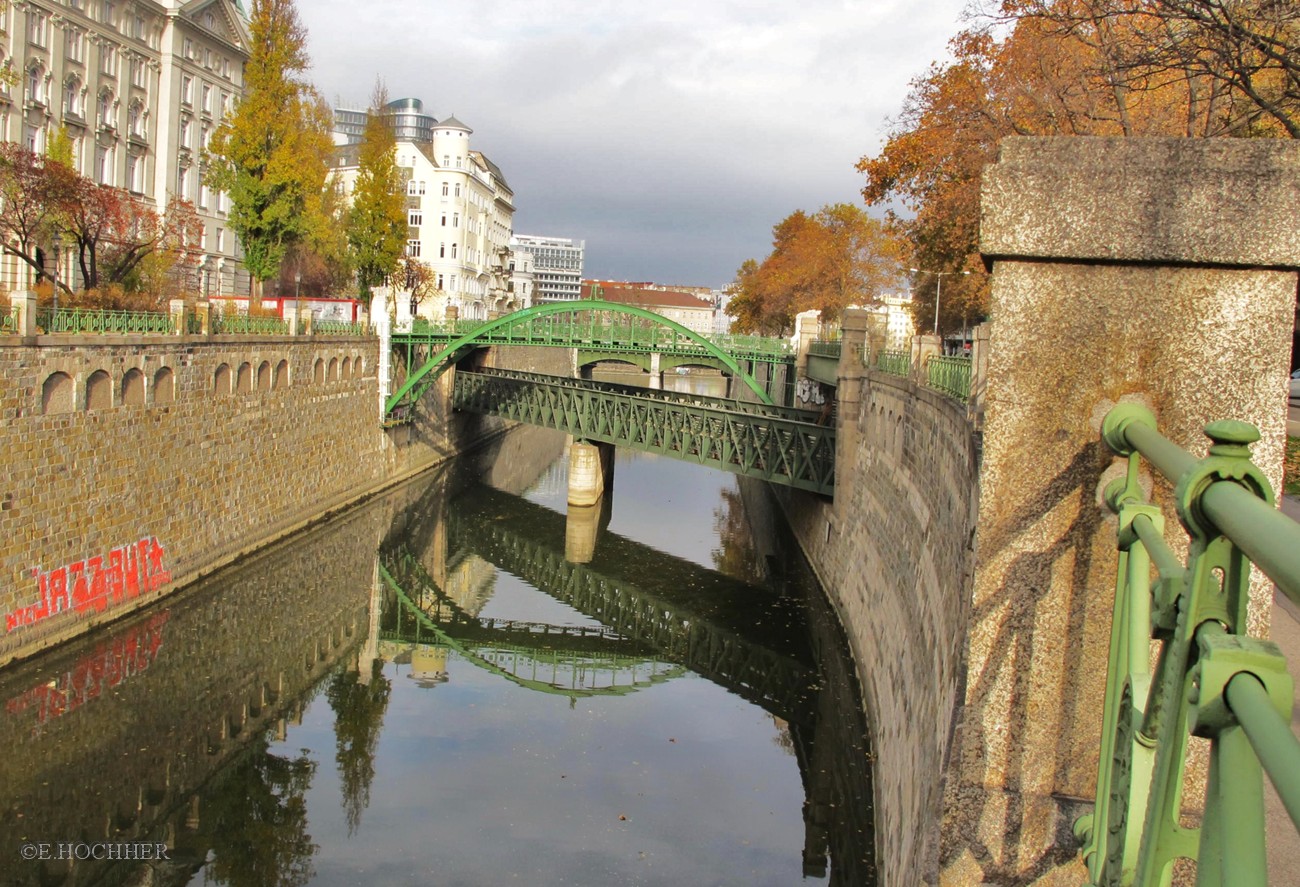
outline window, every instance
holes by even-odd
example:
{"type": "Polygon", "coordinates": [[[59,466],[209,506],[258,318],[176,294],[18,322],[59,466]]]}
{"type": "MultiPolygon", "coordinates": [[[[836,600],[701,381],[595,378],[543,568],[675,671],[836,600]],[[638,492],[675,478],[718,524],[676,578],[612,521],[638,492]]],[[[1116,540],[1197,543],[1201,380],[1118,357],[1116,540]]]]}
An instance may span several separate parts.
{"type": "Polygon", "coordinates": [[[35,46],[42,47],[47,46],[48,18],[44,13],[31,8],[28,12],[27,24],[28,28],[27,38],[29,43],[35,46]]]}
{"type": "Polygon", "coordinates": [[[211,135],[209,126],[207,124],[203,124],[200,128],[200,133],[199,148],[206,150],[208,147],[211,135]]]}
{"type": "Polygon", "coordinates": [[[212,89],[209,85],[204,85],[202,88],[202,111],[210,114],[212,109],[211,99],[212,89]]]}
{"type": "Polygon", "coordinates": [[[128,111],[128,132],[131,136],[140,137],[144,137],[144,110],[143,105],[137,101],[130,104],[128,111]]]}
{"type": "Polygon", "coordinates": [[[457,258],[458,244],[454,243],[451,246],[451,258],[457,258]]]}
{"type": "Polygon", "coordinates": [[[68,59],[81,63],[85,62],[85,44],[86,42],[84,33],[78,30],[70,28],[66,33],[66,55],[68,59]]]}
{"type": "Polygon", "coordinates": [[[29,125],[26,130],[26,146],[31,153],[40,154],[44,152],[44,129],[40,127],[29,125]]]}
{"type": "Polygon", "coordinates": [[[35,104],[44,104],[44,72],[40,64],[33,64],[28,70],[28,75],[26,84],[28,101],[35,104]]]}
{"type": "Polygon", "coordinates": [[[454,197],[461,197],[461,183],[456,183],[454,191],[454,197]]]}
{"type": "Polygon", "coordinates": [[[439,258],[446,258],[446,243],[441,243],[439,247],[439,258]]]}
{"type": "Polygon", "coordinates": [[[179,143],[182,148],[191,148],[191,121],[187,118],[182,118],[180,122],[179,131],[179,143]]]}
{"type": "Polygon", "coordinates": [[[109,185],[113,184],[112,179],[112,148],[107,146],[101,146],[96,148],[96,177],[99,183],[109,185]]]}
{"type": "Polygon", "coordinates": [[[183,41],[183,47],[182,56],[187,60],[191,59],[193,55],[193,44],[191,38],[186,37],[183,41]]]}
{"type": "Polygon", "coordinates": [[[437,276],[437,288],[441,291],[444,287],[444,275],[440,272],[437,276]]]}
{"type": "Polygon", "coordinates": [[[199,180],[198,207],[202,209],[207,209],[209,190],[206,183],[200,175],[199,180]]]}
{"type": "Polygon", "coordinates": [[[145,21],[142,16],[136,15],[133,19],[132,36],[138,40],[144,40],[146,36],[146,30],[145,21]]]}
{"type": "Polygon", "coordinates": [[[186,198],[188,194],[190,175],[190,168],[182,166],[178,168],[177,177],[177,197],[186,198]]]}
{"type": "Polygon", "coordinates": [[[127,162],[127,181],[128,189],[139,194],[143,192],[143,168],[144,164],[143,159],[139,155],[129,154],[127,162]]]}
{"type": "Polygon", "coordinates": [[[193,78],[189,76],[183,76],[181,81],[180,100],[182,104],[188,106],[192,104],[193,84],[193,78]]]}
{"type": "Polygon", "coordinates": [[[445,181],[442,184],[442,196],[445,197],[449,196],[449,183],[445,181]]]}
{"type": "Polygon", "coordinates": [[[65,116],[81,116],[83,110],[80,105],[81,88],[79,79],[74,76],[68,78],[64,85],[63,106],[63,112],[65,116]]]}
{"type": "Polygon", "coordinates": [[[133,84],[138,87],[144,88],[147,83],[146,75],[147,65],[146,61],[142,58],[133,58],[131,62],[131,79],[133,84]]]}
{"type": "Polygon", "coordinates": [[[105,90],[99,94],[97,106],[97,126],[112,129],[115,124],[113,110],[113,97],[110,91],[105,90]]]}
{"type": "Polygon", "coordinates": [[[116,25],[116,5],[114,0],[102,0],[101,5],[101,21],[110,26],[116,25]]]}
{"type": "Polygon", "coordinates": [[[408,196],[412,196],[416,195],[416,182],[413,180],[407,182],[407,192],[408,196]]]}
{"type": "Polygon", "coordinates": [[[444,155],[443,162],[443,167],[450,167],[450,155],[444,155]]]}
{"type": "Polygon", "coordinates": [[[118,61],[118,56],[116,47],[101,43],[100,58],[101,63],[100,68],[102,73],[108,76],[116,77],[118,61]]]}
{"type": "Polygon", "coordinates": [[[444,228],[447,224],[447,214],[442,212],[440,219],[441,219],[440,223],[444,228]]]}
{"type": "Polygon", "coordinates": [[[410,210],[408,214],[408,226],[417,227],[422,225],[422,210],[410,210]]]}
{"type": "Polygon", "coordinates": [[[407,248],[406,252],[407,256],[418,258],[421,253],[421,242],[417,239],[411,239],[407,241],[407,248]]]}
{"type": "Polygon", "coordinates": [[[218,253],[223,253],[225,249],[225,245],[224,228],[218,227],[216,230],[216,238],[215,251],[218,253]]]}
{"type": "Polygon", "coordinates": [[[459,213],[453,213],[453,227],[459,227],[460,215],[459,213]]]}

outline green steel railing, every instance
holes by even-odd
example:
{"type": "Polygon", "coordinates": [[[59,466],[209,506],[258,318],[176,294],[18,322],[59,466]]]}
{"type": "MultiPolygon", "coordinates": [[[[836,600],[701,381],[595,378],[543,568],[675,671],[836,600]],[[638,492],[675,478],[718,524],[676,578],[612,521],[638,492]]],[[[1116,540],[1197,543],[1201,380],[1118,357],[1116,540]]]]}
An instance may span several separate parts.
{"type": "Polygon", "coordinates": [[[171,334],[173,330],[171,314],[163,312],[152,312],[66,307],[57,309],[47,308],[37,310],[37,326],[47,334],[125,334],[129,335],[152,334],[171,334]]]}
{"type": "Polygon", "coordinates": [[[0,334],[13,334],[19,332],[19,308],[16,306],[12,306],[6,310],[0,310],[0,334]]]}
{"type": "Polygon", "coordinates": [[[826,357],[830,358],[837,359],[841,356],[841,341],[833,341],[817,340],[809,343],[808,352],[809,355],[826,357]]]}
{"type": "Polygon", "coordinates": [[[971,376],[971,358],[965,357],[935,355],[928,358],[925,365],[927,385],[951,397],[964,401],[969,399],[971,376]]]}
{"type": "Polygon", "coordinates": [[[907,377],[911,374],[911,357],[909,352],[903,351],[881,350],[876,353],[875,368],[888,374],[907,377]]]}
{"type": "Polygon", "coordinates": [[[232,314],[213,314],[211,321],[213,334],[267,335],[284,335],[288,333],[288,325],[282,318],[275,316],[248,315],[231,313],[232,314]]]}
{"type": "Polygon", "coordinates": [[[1280,651],[1273,643],[1245,636],[1252,562],[1294,602],[1300,603],[1300,525],[1276,511],[1271,486],[1250,459],[1249,445],[1260,438],[1256,427],[1232,420],[1212,423],[1204,429],[1212,442],[1207,456],[1199,460],[1160,434],[1148,410],[1127,402],[1112,409],[1103,422],[1103,437],[1112,450],[1128,459],[1127,473],[1107,487],[1105,499],[1118,516],[1119,554],[1095,809],[1074,826],[1093,885],[1163,887],[1179,857],[1197,861],[1198,884],[1255,886],[1267,884],[1261,770],[1268,773],[1294,823],[1300,830],[1300,745],[1290,731],[1293,684],[1280,651]],[[1211,743],[1204,814],[1199,827],[1184,825],[1182,793],[1189,737],[1204,737],[1211,743]],[[1142,490],[1142,458],[1173,485],[1174,508],[1190,539],[1185,564],[1165,540],[1163,515],[1142,490]],[[1154,642],[1157,665],[1149,667],[1154,642]]]}
{"type": "Polygon", "coordinates": [[[313,323],[312,332],[317,335],[334,336],[362,336],[367,334],[368,330],[366,324],[359,322],[331,321],[321,320],[313,323]]]}

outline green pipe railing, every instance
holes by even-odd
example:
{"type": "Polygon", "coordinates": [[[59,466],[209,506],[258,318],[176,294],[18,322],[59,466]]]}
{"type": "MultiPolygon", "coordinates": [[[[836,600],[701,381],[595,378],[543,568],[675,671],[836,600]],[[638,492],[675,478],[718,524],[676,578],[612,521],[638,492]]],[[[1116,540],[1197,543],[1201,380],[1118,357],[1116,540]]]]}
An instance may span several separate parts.
{"type": "Polygon", "coordinates": [[[11,307],[6,311],[0,311],[0,334],[14,334],[19,332],[19,309],[16,305],[11,307]]]}
{"type": "Polygon", "coordinates": [[[907,377],[911,375],[911,357],[908,351],[881,350],[876,353],[875,368],[880,371],[892,375],[907,377]]]}
{"type": "Polygon", "coordinates": [[[1300,830],[1300,744],[1290,732],[1293,683],[1279,649],[1271,642],[1245,636],[1252,562],[1293,600],[1300,600],[1300,526],[1275,510],[1272,488],[1250,458],[1249,445],[1260,438],[1255,427],[1236,421],[1213,422],[1204,429],[1212,442],[1207,456],[1199,459],[1161,435],[1149,410],[1129,402],[1113,408],[1103,422],[1103,438],[1113,451],[1128,458],[1126,474],[1106,488],[1106,502],[1117,515],[1119,551],[1096,798],[1093,812],[1075,823],[1092,885],[1164,887],[1180,857],[1197,861],[1199,885],[1265,885],[1268,878],[1264,847],[1262,773],[1267,773],[1300,830]],[[1210,740],[1209,770],[1203,817],[1199,826],[1184,825],[1182,811],[1187,749],[1192,735],[1210,740]],[[1141,483],[1142,459],[1173,485],[1173,505],[1190,541],[1184,564],[1165,540],[1162,510],[1148,502],[1141,483]]]}
{"type": "Polygon", "coordinates": [[[928,358],[925,364],[927,383],[930,387],[962,401],[968,400],[970,395],[971,373],[972,362],[970,357],[944,356],[935,355],[928,358]]]}
{"type": "Polygon", "coordinates": [[[312,332],[317,335],[332,336],[363,336],[367,334],[368,330],[365,324],[358,322],[332,321],[323,320],[314,322],[312,326],[312,332]]]}
{"type": "Polygon", "coordinates": [[[842,344],[840,341],[830,341],[816,340],[809,343],[808,350],[808,355],[827,357],[837,359],[841,356],[842,344]]]}
{"type": "Polygon", "coordinates": [[[278,316],[270,316],[235,314],[213,314],[211,320],[212,332],[216,334],[269,335],[288,335],[288,323],[278,316]]]}
{"type": "Polygon", "coordinates": [[[125,334],[129,335],[148,334],[171,334],[173,330],[171,314],[163,312],[152,312],[70,307],[66,308],[43,308],[36,311],[37,325],[46,334],[125,334]]]}

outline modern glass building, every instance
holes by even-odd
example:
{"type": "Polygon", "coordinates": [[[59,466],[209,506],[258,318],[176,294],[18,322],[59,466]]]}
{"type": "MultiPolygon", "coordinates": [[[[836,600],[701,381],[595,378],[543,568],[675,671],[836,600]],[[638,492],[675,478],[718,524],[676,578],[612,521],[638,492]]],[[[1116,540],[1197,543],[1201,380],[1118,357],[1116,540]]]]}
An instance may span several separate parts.
{"type": "Polygon", "coordinates": [[[581,296],[585,240],[528,235],[516,235],[511,241],[511,247],[515,252],[525,251],[533,256],[534,287],[534,303],[552,301],[577,301],[581,296]]]}

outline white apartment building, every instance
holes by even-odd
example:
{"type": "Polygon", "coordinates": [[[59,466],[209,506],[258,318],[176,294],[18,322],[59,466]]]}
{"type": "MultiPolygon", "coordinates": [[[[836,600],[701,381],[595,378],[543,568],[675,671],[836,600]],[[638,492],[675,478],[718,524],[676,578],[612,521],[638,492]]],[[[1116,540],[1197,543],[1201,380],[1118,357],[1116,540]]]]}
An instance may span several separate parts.
{"type": "MultiPolygon", "coordinates": [[[[62,126],[72,142],[74,168],[93,181],[126,189],[151,201],[161,212],[173,194],[193,202],[204,226],[203,254],[193,288],[208,295],[248,294],[249,278],[240,261],[242,252],[227,222],[230,199],[203,186],[202,152],[214,130],[243,94],[243,71],[250,43],[246,12],[237,0],[13,0],[0,13],[0,67],[15,72],[17,86],[0,85],[0,139],[20,142],[39,153],[62,126]]],[[[31,286],[32,271],[8,256],[0,262],[0,288],[17,289],[31,286]]],[[[65,261],[60,277],[75,273],[74,263],[65,261]]]]}
{"type": "MultiPolygon", "coordinates": [[[[412,132],[399,126],[395,160],[405,182],[407,201],[407,254],[421,260],[433,270],[438,292],[418,305],[418,315],[440,321],[453,306],[462,318],[483,319],[520,308],[520,296],[511,289],[510,245],[514,207],[513,193],[498,166],[470,145],[472,130],[453,116],[430,125],[431,136],[427,141],[401,137],[412,132]]],[[[359,173],[357,144],[340,147],[333,173],[350,199],[359,173]]],[[[409,116],[419,105],[415,100],[401,99],[389,104],[396,122],[409,116]]]]}
{"type": "Polygon", "coordinates": [[[511,248],[517,253],[522,251],[532,254],[535,279],[534,302],[577,301],[582,295],[583,268],[585,241],[532,235],[516,235],[510,242],[511,248]]]}
{"type": "Polygon", "coordinates": [[[880,300],[883,306],[879,310],[887,315],[887,339],[886,348],[890,350],[907,350],[911,348],[911,342],[916,330],[911,311],[912,299],[910,292],[899,294],[882,294],[880,300]]]}

